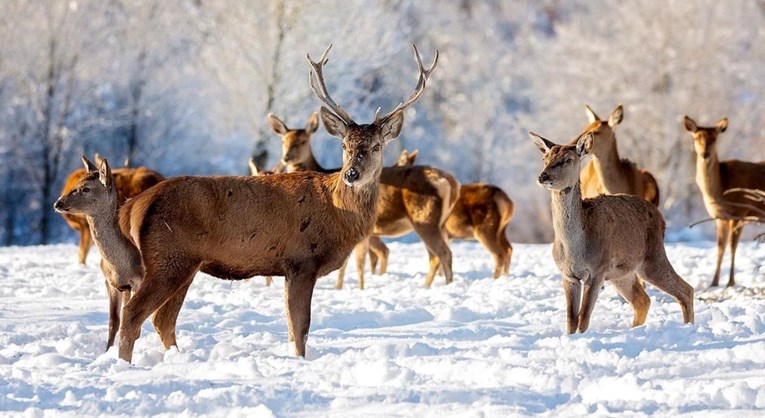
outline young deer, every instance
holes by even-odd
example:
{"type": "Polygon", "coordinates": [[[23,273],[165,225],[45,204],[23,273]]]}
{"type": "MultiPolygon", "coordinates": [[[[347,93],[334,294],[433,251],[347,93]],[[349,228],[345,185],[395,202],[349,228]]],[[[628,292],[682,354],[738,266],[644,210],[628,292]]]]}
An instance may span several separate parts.
{"type": "Polygon", "coordinates": [[[586,197],[594,197],[600,194],[616,194],[621,193],[638,195],[658,206],[659,202],[659,190],[657,182],[651,173],[638,167],[628,159],[621,159],[619,155],[614,131],[616,127],[623,120],[623,108],[620,104],[611,114],[608,121],[602,121],[587,104],[586,108],[589,124],[582,133],[592,133],[594,138],[594,144],[592,148],[592,159],[585,167],[581,174],[582,194],[586,197]]]}
{"type": "Polygon", "coordinates": [[[717,229],[717,262],[711,286],[718,286],[719,282],[721,265],[726,245],[730,242],[730,256],[731,262],[728,286],[734,286],[735,260],[736,248],[744,226],[743,218],[758,211],[765,210],[765,203],[748,200],[745,196],[737,193],[724,193],[730,189],[741,188],[765,190],[765,162],[756,163],[736,160],[719,161],[716,144],[718,136],[727,129],[728,123],[727,118],[720,119],[714,127],[699,127],[692,118],[684,116],[684,127],[693,137],[696,154],[696,182],[702,194],[705,207],[711,217],[716,219],[717,229]]]}
{"type": "Polygon", "coordinates": [[[166,337],[174,331],[174,324],[183,299],[182,289],[188,287],[197,272],[201,271],[223,279],[237,280],[259,275],[280,275],[285,277],[285,301],[290,340],[294,341],[296,354],[304,357],[310,321],[312,292],[317,278],[339,268],[356,244],[368,235],[372,229],[384,146],[399,136],[403,125],[404,110],[414,104],[423,94],[428,79],[437,64],[438,54],[429,69],[424,68],[418,52],[414,49],[419,71],[418,83],[411,95],[384,117],[377,112],[373,123],[359,125],[329,95],[323,78],[323,67],[327,62],[330,45],[316,63],[308,57],[312,70],[309,75],[309,84],[316,96],[330,108],[321,107],[322,119],[328,132],[343,139],[343,166],[340,172],[331,174],[305,172],[253,177],[181,177],[168,180],[129,201],[120,211],[120,225],[124,234],[130,236],[140,249],[145,269],[144,281],[123,309],[119,356],[129,362],[142,324],[151,312],[158,310],[153,320],[166,348],[175,343],[166,337]]]}
{"type": "Polygon", "coordinates": [[[106,159],[102,160],[98,168],[83,155],[82,160],[85,166],[86,175],[80,177],[78,181],[70,187],[68,191],[55,202],[54,208],[57,212],[84,217],[101,255],[100,267],[104,275],[109,301],[109,333],[106,347],[107,351],[113,344],[120,322],[121,299],[126,303],[130,298],[130,291],[138,288],[144,273],[140,255],[137,249],[120,231],[118,220],[119,195],[112,172],[106,159]]]}
{"type": "Polygon", "coordinates": [[[553,257],[563,276],[564,291],[567,303],[567,333],[583,332],[588,328],[592,311],[604,281],[609,280],[621,295],[632,305],[634,312],[633,326],[639,326],[646,321],[650,300],[636,276],[674,297],[681,305],[684,322],[694,323],[693,290],[674,270],[667,258],[663,242],[665,227],[664,219],[656,206],[635,195],[603,195],[583,200],[580,188],[580,159],[591,151],[594,144],[594,134],[586,131],[573,145],[558,145],[533,133],[528,135],[544,155],[544,167],[537,182],[552,193],[552,212],[554,232],[553,257]]]}
{"type": "MultiPolygon", "coordinates": [[[[427,248],[430,260],[430,266],[425,282],[425,286],[431,286],[437,267],[442,262],[445,266],[447,284],[452,282],[451,253],[441,227],[456,199],[459,184],[451,173],[425,166],[407,168],[387,167],[382,169],[377,210],[377,221],[373,230],[373,236],[400,236],[413,230],[418,234],[427,248]]],[[[282,137],[283,149],[282,162],[288,171],[307,171],[332,172],[337,170],[325,169],[317,163],[310,146],[310,139],[318,120],[315,113],[309,120],[305,129],[289,129],[277,116],[269,115],[269,122],[273,130],[282,137]]],[[[377,258],[382,257],[381,274],[386,270],[387,248],[378,237],[361,241],[355,255],[360,288],[364,289],[364,264],[368,252],[375,266],[377,258]]],[[[336,288],[341,289],[343,285],[346,263],[339,269],[336,288]]]]}
{"type": "MultiPolygon", "coordinates": [[[[112,170],[115,181],[118,198],[118,206],[121,206],[128,198],[132,198],[146,189],[164,180],[163,176],[157,172],[144,167],[136,168],[120,168],[112,170]]],[[[80,233],[79,248],[79,263],[85,264],[89,250],[92,245],[92,238],[90,232],[90,228],[84,215],[68,213],[62,213],[62,216],[70,227],[80,233]]],[[[88,170],[78,169],[69,174],[64,187],[61,192],[62,196],[68,194],[77,183],[88,175],[88,170]]],[[[99,158],[96,154],[97,166],[100,166],[99,158]]]]}
{"type": "MultiPolygon", "coordinates": [[[[503,274],[508,274],[513,250],[511,245],[506,236],[506,229],[514,213],[514,204],[504,191],[498,187],[490,184],[476,184],[463,184],[460,189],[459,198],[445,222],[444,227],[449,239],[474,239],[478,241],[490,252],[495,262],[494,279],[499,278],[503,274]]],[[[417,149],[411,153],[403,150],[396,165],[413,165],[418,154],[417,149]]]]}

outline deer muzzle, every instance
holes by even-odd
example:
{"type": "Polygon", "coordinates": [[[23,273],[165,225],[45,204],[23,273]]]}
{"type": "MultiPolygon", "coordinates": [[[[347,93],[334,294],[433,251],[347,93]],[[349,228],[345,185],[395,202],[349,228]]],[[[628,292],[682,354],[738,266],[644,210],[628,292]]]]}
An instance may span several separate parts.
{"type": "Polygon", "coordinates": [[[346,183],[346,184],[350,185],[357,181],[359,179],[360,175],[359,171],[354,167],[350,167],[344,174],[344,179],[346,183]]]}

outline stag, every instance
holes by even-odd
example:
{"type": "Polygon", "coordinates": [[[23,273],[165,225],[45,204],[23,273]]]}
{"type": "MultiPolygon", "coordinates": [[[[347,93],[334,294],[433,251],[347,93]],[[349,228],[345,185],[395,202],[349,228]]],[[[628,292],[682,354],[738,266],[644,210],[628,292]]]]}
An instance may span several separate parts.
{"type": "Polygon", "coordinates": [[[384,116],[377,112],[373,124],[358,124],[329,95],[322,73],[331,45],[316,62],[307,57],[312,68],[309,74],[309,84],[313,92],[327,106],[320,109],[327,132],[342,139],[343,167],[339,172],[331,174],[304,172],[252,177],[180,177],[168,180],[129,201],[120,211],[120,227],[140,249],[145,270],[143,282],[123,309],[123,318],[120,330],[119,357],[131,362],[134,344],[143,322],[155,309],[154,323],[166,348],[174,342],[167,339],[180,307],[166,303],[192,282],[198,270],[223,279],[238,280],[258,275],[285,276],[285,303],[289,335],[298,356],[305,356],[307,336],[310,325],[312,294],[317,278],[340,267],[356,244],[370,233],[373,225],[384,146],[399,136],[403,126],[404,111],[422,96],[428,79],[437,64],[438,52],[430,68],[425,68],[418,52],[414,49],[419,71],[418,83],[410,97],[384,116]]]}

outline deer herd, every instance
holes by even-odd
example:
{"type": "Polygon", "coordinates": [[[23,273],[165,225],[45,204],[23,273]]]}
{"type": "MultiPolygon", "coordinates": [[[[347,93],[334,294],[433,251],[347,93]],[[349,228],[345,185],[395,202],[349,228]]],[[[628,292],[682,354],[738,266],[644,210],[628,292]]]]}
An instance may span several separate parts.
{"type": "MultiPolygon", "coordinates": [[[[514,203],[503,190],[491,184],[461,184],[451,172],[415,163],[419,151],[403,151],[394,166],[383,166],[383,150],[402,133],[405,110],[419,101],[438,62],[438,51],[427,69],[414,46],[419,80],[410,96],[385,115],[375,112],[373,123],[359,124],[330,95],[323,76],[331,44],[316,62],[308,55],[310,88],[323,105],[301,128],[291,129],[276,115],[268,115],[268,124],[282,139],[282,158],[272,171],[263,171],[250,160],[252,176],[176,177],[167,179],[145,167],[112,169],[107,160],[97,157],[95,164],[83,156],[84,168],[72,173],[54,207],[80,235],[79,261],[84,264],[92,241],[98,246],[109,299],[109,331],[106,349],[113,345],[119,330],[118,357],[130,363],[142,323],[150,316],[165,349],[176,345],[176,321],[189,287],[198,271],[229,281],[265,275],[267,285],[273,276],[283,276],[288,334],[298,356],[305,356],[314,287],[318,278],[338,269],[336,288],[342,288],[347,260],[354,251],[359,287],[363,289],[367,254],[372,272],[386,273],[389,251],[380,237],[395,237],[414,231],[426,246],[430,265],[423,284],[428,288],[440,272],[448,285],[453,281],[452,255],[449,244],[452,239],[476,239],[488,250],[494,261],[493,278],[508,274],[513,250],[505,231],[514,214],[514,203]],[[322,120],[327,133],[342,140],[342,168],[323,168],[312,153],[311,140],[322,120]]],[[[615,130],[624,117],[621,104],[603,121],[587,106],[588,124],[572,143],[559,145],[532,132],[528,135],[543,154],[543,167],[537,183],[550,191],[554,234],[553,259],[562,273],[568,333],[585,332],[602,284],[607,280],[634,309],[633,327],[645,323],[650,303],[644,282],[672,296],[680,305],[684,322],[694,323],[694,289],[673,270],[664,248],[665,221],[658,209],[660,192],[655,176],[618,154],[615,130]],[[579,169],[587,154],[592,157],[579,169]]],[[[712,285],[717,286],[725,247],[730,244],[731,264],[728,285],[734,285],[734,257],[743,226],[750,218],[765,219],[765,163],[719,160],[715,142],[728,126],[727,118],[710,127],[700,127],[687,115],[683,126],[692,135],[696,154],[696,180],[709,215],[717,221],[717,262],[712,285]]]]}

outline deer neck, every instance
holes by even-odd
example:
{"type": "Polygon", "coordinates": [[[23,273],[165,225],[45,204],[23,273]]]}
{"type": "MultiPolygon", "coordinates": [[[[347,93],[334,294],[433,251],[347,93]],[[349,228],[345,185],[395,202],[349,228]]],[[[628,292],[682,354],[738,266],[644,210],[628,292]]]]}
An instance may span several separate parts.
{"type": "Polygon", "coordinates": [[[603,186],[609,194],[618,193],[624,193],[629,192],[626,182],[626,177],[623,171],[620,157],[618,151],[615,136],[611,136],[606,142],[606,150],[593,153],[593,166],[603,186]]]}
{"type": "Polygon", "coordinates": [[[136,252],[136,248],[133,245],[122,233],[119,224],[119,214],[115,204],[111,209],[95,216],[87,216],[94,242],[95,242],[103,259],[114,265],[118,264],[119,261],[130,260],[132,254],[136,252]]]}
{"type": "Polygon", "coordinates": [[[720,166],[718,157],[716,152],[712,152],[709,158],[705,159],[697,155],[696,162],[696,182],[702,194],[705,207],[710,215],[714,217],[724,214],[725,210],[723,206],[723,190],[720,177],[720,166]]]}
{"type": "Polygon", "coordinates": [[[552,191],[552,216],[555,239],[556,242],[560,243],[567,254],[571,254],[585,249],[585,240],[586,236],[585,231],[584,212],[582,204],[582,195],[579,181],[574,186],[558,191],[552,191]]]}
{"type": "Polygon", "coordinates": [[[381,170],[376,173],[375,179],[362,186],[352,187],[346,185],[342,179],[341,171],[335,174],[332,195],[334,205],[339,211],[341,217],[344,217],[347,224],[353,229],[353,233],[365,236],[371,231],[375,221],[376,215],[376,208],[381,170]]]}

